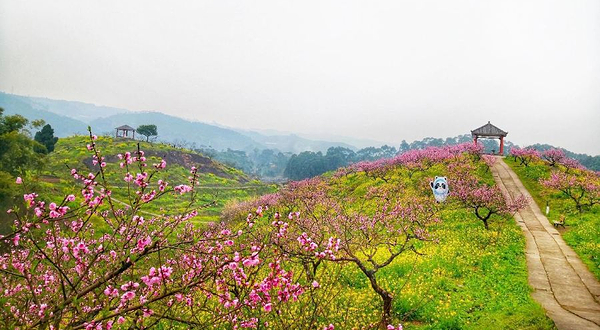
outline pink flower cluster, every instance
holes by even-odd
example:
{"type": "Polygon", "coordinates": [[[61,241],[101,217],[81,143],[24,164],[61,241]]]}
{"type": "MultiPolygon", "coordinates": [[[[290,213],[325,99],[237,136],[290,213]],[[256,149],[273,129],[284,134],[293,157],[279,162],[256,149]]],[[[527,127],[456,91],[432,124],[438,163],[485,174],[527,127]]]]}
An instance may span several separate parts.
{"type": "Polygon", "coordinates": [[[519,160],[521,165],[523,165],[528,166],[531,161],[538,159],[540,159],[540,154],[536,149],[530,148],[523,148],[513,147],[510,151],[510,156],[513,156],[514,158],[519,160]]]}
{"type": "Polygon", "coordinates": [[[192,191],[192,187],[191,186],[182,184],[183,185],[178,185],[174,187],[174,191],[182,195],[191,191],[192,191]]]}
{"type": "Polygon", "coordinates": [[[381,159],[373,161],[365,161],[354,164],[346,168],[339,169],[336,173],[337,177],[355,172],[364,172],[369,173],[379,171],[387,171],[388,167],[403,166],[412,169],[421,169],[425,168],[431,163],[438,162],[442,162],[454,159],[463,154],[471,154],[480,155],[483,151],[483,145],[469,142],[455,145],[448,145],[440,147],[429,147],[422,149],[414,149],[403,153],[393,158],[385,159],[381,159]]]}

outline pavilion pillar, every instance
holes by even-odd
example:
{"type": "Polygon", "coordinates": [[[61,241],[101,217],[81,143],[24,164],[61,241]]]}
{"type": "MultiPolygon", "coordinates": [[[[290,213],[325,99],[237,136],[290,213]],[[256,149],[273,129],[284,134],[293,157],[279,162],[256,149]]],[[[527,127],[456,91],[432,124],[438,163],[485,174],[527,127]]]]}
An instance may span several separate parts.
{"type": "Polygon", "coordinates": [[[476,135],[474,138],[474,144],[477,145],[478,139],[478,138],[476,135]]]}
{"type": "Polygon", "coordinates": [[[503,138],[505,137],[501,136],[500,139],[500,148],[499,153],[501,156],[504,155],[504,143],[503,138]]]}

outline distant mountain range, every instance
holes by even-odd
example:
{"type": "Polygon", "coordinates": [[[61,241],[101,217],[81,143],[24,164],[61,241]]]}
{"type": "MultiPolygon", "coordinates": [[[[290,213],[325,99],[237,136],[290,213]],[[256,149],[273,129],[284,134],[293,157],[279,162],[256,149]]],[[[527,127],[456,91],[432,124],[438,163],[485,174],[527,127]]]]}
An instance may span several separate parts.
{"type": "Polygon", "coordinates": [[[232,149],[249,151],[255,149],[274,149],[284,152],[298,153],[304,151],[320,151],[324,152],[330,147],[340,146],[352,149],[357,149],[352,145],[341,142],[336,142],[313,140],[293,134],[265,134],[253,131],[228,128],[223,126],[191,121],[157,112],[134,112],[124,109],[108,107],[73,101],[54,100],[45,98],[22,96],[0,92],[0,107],[4,108],[6,114],[19,114],[31,120],[42,119],[48,123],[54,128],[56,136],[63,137],[79,134],[86,134],[88,125],[98,134],[113,134],[114,128],[125,124],[135,127],[144,124],[154,124],[158,126],[159,140],[174,143],[185,143],[189,146],[202,147],[208,147],[218,150],[232,149]]]}
{"type": "MultiPolygon", "coordinates": [[[[327,141],[320,138],[309,138],[305,135],[269,130],[246,130],[187,120],[158,112],[135,112],[124,109],[96,105],[74,101],[55,100],[46,98],[23,96],[0,92],[0,107],[4,109],[6,114],[19,114],[31,120],[42,119],[54,128],[56,136],[63,137],[79,134],[86,134],[88,125],[98,134],[114,135],[114,128],[125,124],[135,127],[144,124],[154,124],[158,126],[159,140],[164,142],[177,143],[193,148],[209,148],[217,150],[225,150],[229,149],[247,151],[270,149],[297,154],[304,151],[325,152],[331,147],[344,147],[355,151],[368,146],[379,146],[383,143],[346,137],[321,136],[328,139],[333,137],[337,142],[327,141]]],[[[600,156],[591,156],[584,154],[576,154],[566,150],[567,155],[576,159],[589,168],[596,170],[600,169],[600,156]]],[[[453,142],[437,138],[426,138],[420,141],[416,141],[404,147],[418,148],[431,144],[435,145],[453,142]]],[[[552,147],[547,145],[533,145],[540,150],[552,147]]],[[[398,142],[401,151],[406,141],[398,142]]],[[[470,140],[470,136],[460,136],[464,140],[470,140]]]]}

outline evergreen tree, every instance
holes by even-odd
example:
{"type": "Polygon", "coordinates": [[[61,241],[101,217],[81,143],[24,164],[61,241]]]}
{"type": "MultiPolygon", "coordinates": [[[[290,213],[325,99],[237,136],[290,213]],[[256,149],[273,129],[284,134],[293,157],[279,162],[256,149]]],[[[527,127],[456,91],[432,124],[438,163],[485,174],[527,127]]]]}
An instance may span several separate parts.
{"type": "Polygon", "coordinates": [[[41,150],[41,153],[52,152],[54,149],[55,145],[59,138],[54,136],[54,131],[50,124],[46,124],[42,129],[35,134],[34,140],[45,146],[46,150],[41,150]]]}
{"type": "Polygon", "coordinates": [[[138,134],[142,135],[146,137],[146,142],[148,142],[150,138],[150,137],[154,137],[158,135],[157,130],[157,126],[155,125],[140,125],[136,130],[138,134]]]}

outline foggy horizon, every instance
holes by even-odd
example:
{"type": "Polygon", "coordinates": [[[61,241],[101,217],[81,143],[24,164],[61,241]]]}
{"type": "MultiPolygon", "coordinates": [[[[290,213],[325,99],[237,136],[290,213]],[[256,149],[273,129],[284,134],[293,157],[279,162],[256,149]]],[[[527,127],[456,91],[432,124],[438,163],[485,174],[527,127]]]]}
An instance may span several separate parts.
{"type": "Polygon", "coordinates": [[[340,136],[379,141],[398,147],[402,139],[409,142],[427,137],[445,138],[467,133],[489,122],[508,132],[507,140],[522,146],[543,142],[580,153],[600,155],[600,12],[600,2],[535,1],[524,3],[513,1],[401,2],[387,1],[375,3],[326,1],[238,3],[233,1],[165,4],[143,1],[97,3],[93,1],[17,2],[0,0],[0,90],[8,93],[83,102],[138,111],[155,111],[191,120],[244,129],[274,130],[314,136],[340,136]]]}

